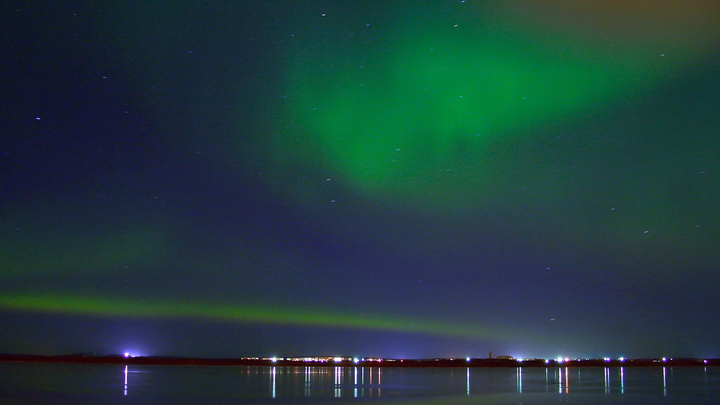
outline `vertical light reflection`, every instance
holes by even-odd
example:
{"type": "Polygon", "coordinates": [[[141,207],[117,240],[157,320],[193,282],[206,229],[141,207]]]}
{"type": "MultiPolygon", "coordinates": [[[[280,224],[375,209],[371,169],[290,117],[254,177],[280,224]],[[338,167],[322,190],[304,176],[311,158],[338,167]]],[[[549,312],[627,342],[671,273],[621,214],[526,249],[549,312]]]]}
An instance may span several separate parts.
{"type": "Polygon", "coordinates": [[[522,393],[522,367],[518,367],[516,373],[517,392],[520,393],[522,393]]]}
{"type": "Polygon", "coordinates": [[[378,379],[378,388],[377,393],[378,391],[378,397],[381,397],[382,395],[381,380],[381,376],[382,368],[379,367],[378,370],[377,381],[378,379]]]}
{"type": "Polygon", "coordinates": [[[565,393],[568,394],[569,392],[569,370],[566,366],[565,373],[565,393]]]}
{"type": "Polygon", "coordinates": [[[354,398],[358,398],[358,369],[356,366],[353,370],[354,376],[353,374],[354,388],[354,398]]]}
{"type": "Polygon", "coordinates": [[[558,368],[558,393],[562,394],[563,385],[563,381],[562,376],[563,378],[562,368],[558,368]]]}
{"type": "Polygon", "coordinates": [[[620,367],[620,380],[621,390],[621,394],[624,394],[624,367],[620,367]]]}
{"type": "Polygon", "coordinates": [[[272,367],[271,370],[271,394],[272,398],[276,398],[276,367],[272,367]]]}
{"type": "Polygon", "coordinates": [[[124,396],[127,396],[128,394],[128,366],[126,365],[124,369],[124,396]]]}
{"type": "Polygon", "coordinates": [[[466,395],[470,395],[470,369],[471,368],[467,367],[466,372],[466,395]]]}
{"type": "Polygon", "coordinates": [[[365,394],[365,367],[361,368],[361,383],[363,386],[361,393],[361,394],[364,398],[365,394]]]}
{"type": "Polygon", "coordinates": [[[545,369],[545,383],[546,393],[549,392],[549,384],[548,375],[549,371],[547,367],[545,369]]]}
{"type": "Polygon", "coordinates": [[[369,386],[370,384],[369,392],[369,396],[372,397],[373,395],[373,387],[372,389],[373,381],[373,369],[371,366],[369,369],[369,386]]]}
{"type": "Polygon", "coordinates": [[[335,367],[334,377],[335,381],[335,389],[334,396],[339,399],[342,395],[341,391],[342,377],[343,377],[342,372],[342,368],[340,367],[335,367]]]}
{"type": "Polygon", "coordinates": [[[605,376],[605,393],[608,394],[610,393],[610,369],[607,367],[604,368],[605,376]]]}
{"type": "Polygon", "coordinates": [[[310,397],[311,391],[310,387],[311,385],[310,381],[311,373],[310,367],[305,367],[305,378],[304,383],[305,393],[305,397],[310,397]]]}
{"type": "Polygon", "coordinates": [[[663,367],[663,396],[667,396],[667,382],[666,367],[663,367]]]}

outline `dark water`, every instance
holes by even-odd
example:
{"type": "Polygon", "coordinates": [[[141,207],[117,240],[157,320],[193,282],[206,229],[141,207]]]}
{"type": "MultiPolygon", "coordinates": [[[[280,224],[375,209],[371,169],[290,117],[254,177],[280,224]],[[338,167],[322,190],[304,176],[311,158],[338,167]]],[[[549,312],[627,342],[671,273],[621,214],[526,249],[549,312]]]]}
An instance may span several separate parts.
{"type": "Polygon", "coordinates": [[[405,368],[262,367],[121,366],[113,365],[45,364],[1,363],[0,368],[0,404],[294,404],[375,402],[389,404],[592,404],[720,404],[720,367],[592,368],[474,368],[405,368]]]}

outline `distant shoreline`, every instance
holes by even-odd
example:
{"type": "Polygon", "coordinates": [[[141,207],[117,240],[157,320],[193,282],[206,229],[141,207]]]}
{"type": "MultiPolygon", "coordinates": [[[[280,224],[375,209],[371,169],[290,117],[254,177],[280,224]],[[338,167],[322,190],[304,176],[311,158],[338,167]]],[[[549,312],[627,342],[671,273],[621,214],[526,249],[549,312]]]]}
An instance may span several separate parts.
{"type": "Polygon", "coordinates": [[[100,364],[145,365],[212,366],[264,366],[287,367],[440,367],[484,368],[505,367],[552,367],[556,368],[573,367],[680,367],[720,366],[720,359],[675,358],[671,359],[577,359],[562,361],[538,359],[485,359],[481,358],[461,359],[371,359],[307,360],[256,358],[198,358],[151,356],[96,355],[90,354],[57,355],[53,356],[18,354],[0,354],[0,362],[52,363],[100,364]]]}

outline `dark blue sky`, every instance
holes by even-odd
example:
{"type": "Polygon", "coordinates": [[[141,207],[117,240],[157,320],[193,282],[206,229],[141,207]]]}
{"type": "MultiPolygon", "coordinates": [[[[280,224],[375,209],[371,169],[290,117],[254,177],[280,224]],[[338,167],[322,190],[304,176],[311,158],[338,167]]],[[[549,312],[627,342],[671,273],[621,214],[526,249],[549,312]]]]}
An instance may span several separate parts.
{"type": "Polygon", "coordinates": [[[0,352],[41,353],[92,352],[198,356],[329,355],[408,357],[512,355],[523,357],[581,356],[718,357],[718,263],[720,178],[718,8],[706,1],[677,13],[673,1],[664,1],[651,17],[630,6],[598,11],[590,1],[566,8],[529,1],[527,8],[469,1],[360,3],[346,6],[324,1],[292,2],[152,1],[134,5],[74,1],[55,4],[4,4],[0,155],[0,321],[0,352]]]}

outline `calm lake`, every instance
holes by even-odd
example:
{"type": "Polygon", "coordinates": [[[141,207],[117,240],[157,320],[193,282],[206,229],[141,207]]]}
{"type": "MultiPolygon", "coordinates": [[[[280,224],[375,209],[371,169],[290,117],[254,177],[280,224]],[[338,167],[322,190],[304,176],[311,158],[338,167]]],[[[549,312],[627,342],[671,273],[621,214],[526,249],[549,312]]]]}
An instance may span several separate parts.
{"type": "Polygon", "coordinates": [[[0,363],[0,404],[295,404],[376,402],[386,404],[584,404],[720,404],[720,367],[566,368],[422,368],[250,367],[141,366],[11,363],[0,363]]]}

